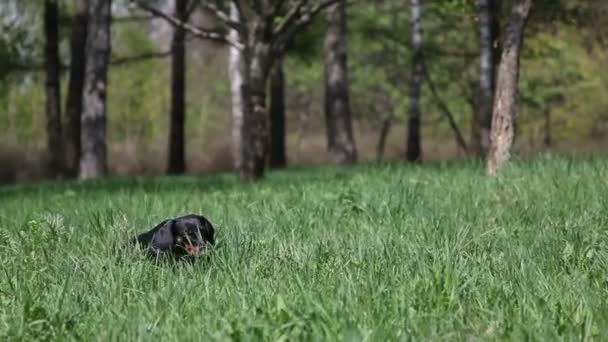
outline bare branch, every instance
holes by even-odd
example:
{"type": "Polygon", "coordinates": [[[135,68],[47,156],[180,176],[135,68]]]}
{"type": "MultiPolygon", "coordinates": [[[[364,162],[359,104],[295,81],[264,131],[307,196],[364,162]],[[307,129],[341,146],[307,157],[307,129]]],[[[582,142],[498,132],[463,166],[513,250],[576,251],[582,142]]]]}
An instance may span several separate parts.
{"type": "Polygon", "coordinates": [[[198,0],[190,0],[189,5],[186,11],[186,17],[188,21],[194,12],[196,9],[198,4],[199,4],[198,0]]]}
{"type": "Polygon", "coordinates": [[[154,16],[147,15],[145,16],[135,16],[117,17],[113,17],[112,19],[113,23],[130,22],[135,22],[148,21],[155,18],[154,17],[154,16]]]}
{"type": "MultiPolygon", "coordinates": [[[[238,15],[238,21],[241,23],[245,23],[246,21],[245,14],[243,11],[240,0],[230,0],[230,4],[234,4],[236,11],[238,15]]],[[[231,19],[234,20],[234,18],[231,19]]]]}
{"type": "Polygon", "coordinates": [[[153,7],[148,5],[142,0],[130,0],[135,3],[136,3],[139,8],[165,20],[172,25],[176,27],[179,27],[185,30],[189,33],[198,38],[211,40],[229,44],[239,49],[244,49],[243,44],[239,41],[218,30],[211,30],[198,27],[187,22],[182,21],[153,7]]]}
{"type": "Polygon", "coordinates": [[[170,56],[171,51],[165,51],[163,52],[155,52],[145,53],[138,55],[119,58],[115,58],[109,63],[114,66],[131,63],[152,59],[159,58],[164,58],[170,56]]]}
{"type": "Polygon", "coordinates": [[[285,20],[279,25],[275,31],[275,35],[274,48],[277,53],[283,53],[286,46],[292,39],[297,32],[307,25],[322,11],[328,7],[341,1],[346,1],[344,0],[323,0],[312,6],[305,6],[308,0],[299,0],[299,1],[288,14],[285,20]]]}
{"type": "Polygon", "coordinates": [[[286,15],[284,19],[275,30],[274,34],[277,36],[283,35],[291,26],[297,19],[303,7],[307,4],[308,0],[300,0],[294,5],[292,7],[286,15]]]}
{"type": "Polygon", "coordinates": [[[218,19],[226,25],[232,29],[236,30],[243,33],[243,26],[240,22],[232,20],[227,12],[220,8],[217,4],[210,1],[204,1],[200,3],[202,7],[208,11],[218,19]]]}
{"type": "MultiPolygon", "coordinates": [[[[118,57],[114,58],[110,61],[110,65],[115,66],[123,65],[124,64],[135,63],[146,60],[160,58],[164,58],[170,56],[171,51],[165,51],[163,52],[148,52],[137,55],[122,57],[118,57]]],[[[32,62],[25,64],[7,64],[7,74],[17,73],[21,73],[40,72],[44,70],[45,65],[41,62],[36,62],[32,61],[32,62]]],[[[69,71],[69,65],[61,64],[59,69],[63,72],[69,71]]]]}
{"type": "Polygon", "coordinates": [[[344,0],[322,0],[318,4],[307,9],[299,16],[297,22],[294,24],[297,26],[296,29],[297,30],[310,23],[315,16],[328,7],[341,1],[346,1],[344,0]]]}
{"type": "Polygon", "coordinates": [[[245,2],[248,6],[249,8],[255,12],[260,15],[262,15],[262,10],[260,2],[260,0],[245,0],[245,2]]]}
{"type": "Polygon", "coordinates": [[[285,1],[286,0],[276,0],[271,11],[271,18],[275,19],[274,18],[278,15],[282,8],[285,1]]]}
{"type": "Polygon", "coordinates": [[[457,124],[453,114],[449,109],[446,103],[442,100],[437,91],[434,83],[428,71],[427,65],[423,61],[423,72],[432,95],[435,99],[439,108],[448,120],[449,124],[455,135],[458,144],[465,154],[468,153],[468,147],[466,142],[457,124]]]}

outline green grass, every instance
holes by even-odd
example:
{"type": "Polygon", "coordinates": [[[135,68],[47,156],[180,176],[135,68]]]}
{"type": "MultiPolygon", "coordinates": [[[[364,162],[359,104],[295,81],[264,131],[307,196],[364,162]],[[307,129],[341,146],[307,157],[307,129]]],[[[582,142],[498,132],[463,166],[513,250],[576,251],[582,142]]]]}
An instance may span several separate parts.
{"type": "Polygon", "coordinates": [[[232,176],[137,179],[116,179],[79,184],[71,183],[0,188],[0,340],[63,339],[132,341],[137,340],[356,340],[379,341],[404,339],[427,340],[557,340],[608,339],[608,162],[600,159],[576,162],[560,158],[514,163],[497,179],[485,178],[478,164],[390,165],[363,165],[346,169],[328,167],[273,172],[261,183],[241,186],[232,176]],[[218,247],[210,263],[154,265],[136,252],[122,248],[124,240],[166,218],[192,212],[205,214],[217,227],[218,247]]]}

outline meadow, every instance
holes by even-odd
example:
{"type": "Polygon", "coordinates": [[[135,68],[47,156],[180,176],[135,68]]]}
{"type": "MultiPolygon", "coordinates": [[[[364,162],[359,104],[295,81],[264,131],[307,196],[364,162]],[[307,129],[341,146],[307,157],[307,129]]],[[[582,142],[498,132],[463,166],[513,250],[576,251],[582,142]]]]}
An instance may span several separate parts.
{"type": "Polygon", "coordinates": [[[366,164],[348,168],[330,167],[302,168],[271,172],[264,181],[243,186],[231,175],[200,177],[114,178],[103,180],[0,187],[0,340],[67,340],[106,341],[171,340],[197,341],[220,340],[252,341],[317,340],[346,341],[439,340],[608,340],[608,161],[599,158],[582,161],[549,157],[512,163],[499,178],[486,178],[479,163],[395,164],[366,164]],[[128,238],[155,225],[163,219],[193,212],[205,215],[215,225],[218,243],[210,260],[190,264],[156,264],[123,245],[128,238]]]}

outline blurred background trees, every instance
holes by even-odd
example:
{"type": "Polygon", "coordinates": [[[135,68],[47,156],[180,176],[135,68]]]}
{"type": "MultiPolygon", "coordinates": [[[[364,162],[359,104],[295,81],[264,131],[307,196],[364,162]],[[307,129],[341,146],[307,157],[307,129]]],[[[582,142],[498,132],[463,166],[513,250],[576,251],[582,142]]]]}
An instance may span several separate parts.
{"type": "MultiPolygon", "coordinates": [[[[4,0],[0,6],[0,153],[2,183],[62,176],[105,175],[140,175],[226,171],[243,167],[240,142],[242,131],[252,127],[243,120],[242,84],[243,52],[217,40],[205,40],[123,0],[112,0],[108,49],[87,42],[87,33],[98,20],[91,21],[95,3],[111,4],[106,0],[4,0]],[[109,54],[85,68],[93,50],[109,54]],[[107,58],[107,85],[99,89],[104,62],[107,58]],[[84,75],[94,71],[100,77],[88,80],[84,75]],[[85,172],[83,162],[97,171],[85,172]],[[104,158],[102,144],[108,149],[104,158]]],[[[485,157],[489,144],[489,123],[504,29],[512,4],[495,0],[402,1],[390,0],[339,2],[332,6],[316,0],[302,2],[293,0],[267,14],[276,29],[297,5],[308,10],[319,4],[327,7],[280,42],[282,53],[272,52],[258,105],[263,107],[264,131],[257,130],[264,152],[257,159],[258,167],[376,160],[406,160],[414,125],[409,125],[418,107],[420,161],[485,157]],[[421,5],[420,20],[422,68],[412,63],[418,59],[411,5],[421,5]],[[457,129],[468,147],[466,153],[453,134],[457,129]],[[419,101],[414,91],[419,83],[419,101]]],[[[534,0],[521,51],[514,153],[525,156],[549,150],[558,153],[605,152],[608,129],[608,70],[605,66],[608,56],[608,4],[601,0],[534,0]]],[[[157,0],[146,2],[163,13],[179,19],[186,12],[189,25],[238,38],[240,33],[208,5],[214,5],[235,23],[254,16],[256,9],[247,2],[157,0]]],[[[274,1],[251,2],[273,6],[274,1]]]]}

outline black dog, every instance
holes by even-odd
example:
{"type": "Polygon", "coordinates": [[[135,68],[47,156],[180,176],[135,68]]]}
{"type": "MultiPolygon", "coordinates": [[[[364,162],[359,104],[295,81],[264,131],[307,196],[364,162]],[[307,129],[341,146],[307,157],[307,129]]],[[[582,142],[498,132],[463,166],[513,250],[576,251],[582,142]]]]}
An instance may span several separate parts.
{"type": "Polygon", "coordinates": [[[146,248],[154,256],[168,255],[176,257],[195,257],[205,254],[208,248],[214,246],[214,229],[210,222],[203,216],[191,214],[173,219],[168,219],[163,221],[149,231],[141,234],[131,240],[131,243],[146,248]]]}

